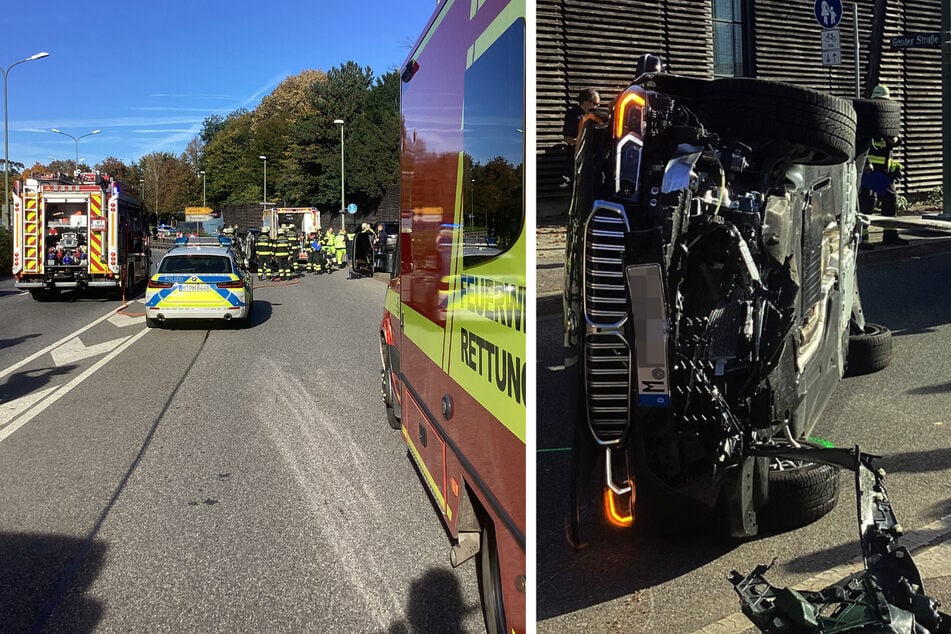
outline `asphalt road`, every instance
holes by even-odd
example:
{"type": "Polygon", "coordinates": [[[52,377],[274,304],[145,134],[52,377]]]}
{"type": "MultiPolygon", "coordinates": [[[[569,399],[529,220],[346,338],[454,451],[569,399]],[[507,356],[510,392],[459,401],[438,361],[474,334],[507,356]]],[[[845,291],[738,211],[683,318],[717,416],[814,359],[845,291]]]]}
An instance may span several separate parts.
{"type": "Polygon", "coordinates": [[[378,328],[385,286],[379,279],[350,279],[340,271],[330,276],[308,277],[295,284],[257,284],[253,322],[245,329],[199,324],[160,330],[145,329],[141,296],[118,314],[115,300],[64,297],[60,302],[39,303],[13,289],[11,279],[0,280],[0,505],[0,610],[2,631],[297,632],[387,632],[484,631],[472,560],[454,571],[448,563],[449,539],[397,432],[388,428],[379,395],[378,328]]]}
{"type": "MultiPolygon", "coordinates": [[[[637,529],[618,531],[599,522],[597,505],[586,514],[585,549],[573,553],[564,539],[564,520],[568,511],[569,457],[573,419],[563,413],[573,411],[571,387],[562,364],[560,314],[542,318],[538,326],[537,493],[537,615],[539,632],[696,632],[740,611],[738,600],[726,578],[733,569],[746,573],[759,564],[777,561],[767,577],[774,585],[796,587],[835,566],[840,566],[860,555],[852,481],[844,474],[840,481],[840,502],[834,510],[816,523],[795,531],[739,542],[706,534],[648,534],[637,529]]],[[[867,319],[893,329],[894,357],[890,367],[873,375],[846,378],[839,386],[814,433],[841,446],[860,445],[863,451],[884,456],[879,464],[886,469],[889,496],[898,518],[908,533],[919,531],[924,541],[940,542],[951,537],[947,519],[951,512],[951,353],[951,298],[945,282],[951,278],[951,253],[868,265],[860,270],[860,285],[867,319]]],[[[927,574],[925,589],[936,594],[945,606],[951,605],[948,564],[927,574]]]]}

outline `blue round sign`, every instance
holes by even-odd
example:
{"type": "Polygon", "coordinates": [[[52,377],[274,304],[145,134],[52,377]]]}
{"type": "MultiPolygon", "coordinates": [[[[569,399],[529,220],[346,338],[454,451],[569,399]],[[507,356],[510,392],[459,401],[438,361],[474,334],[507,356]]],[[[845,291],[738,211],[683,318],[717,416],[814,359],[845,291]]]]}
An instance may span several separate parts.
{"type": "Polygon", "coordinates": [[[842,16],[842,4],[841,0],[815,0],[814,9],[815,19],[822,28],[829,29],[836,28],[840,23],[842,16]]]}
{"type": "Polygon", "coordinates": [[[349,214],[355,214],[357,211],[357,205],[354,203],[350,203],[347,207],[346,209],[349,214]]]}

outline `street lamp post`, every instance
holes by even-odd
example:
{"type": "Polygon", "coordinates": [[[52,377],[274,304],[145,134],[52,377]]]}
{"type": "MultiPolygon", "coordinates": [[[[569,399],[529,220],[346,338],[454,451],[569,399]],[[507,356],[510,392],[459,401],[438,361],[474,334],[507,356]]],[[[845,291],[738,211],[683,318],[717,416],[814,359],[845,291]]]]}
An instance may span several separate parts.
{"type": "MultiPolygon", "coordinates": [[[[201,170],[197,173],[202,177],[203,195],[203,200],[202,207],[205,208],[206,206],[206,200],[205,191],[206,193],[205,184],[205,170],[201,170]]],[[[199,221],[199,230],[201,233],[203,224],[199,221]]]]}
{"type": "Polygon", "coordinates": [[[474,195],[475,179],[470,179],[470,211],[469,215],[470,221],[474,229],[474,210],[475,212],[474,203],[474,195]]]}
{"type": "Polygon", "coordinates": [[[1,68],[4,82],[4,135],[5,143],[4,166],[4,197],[2,207],[2,218],[0,218],[0,225],[8,228],[11,224],[11,219],[9,215],[9,149],[7,83],[7,78],[9,71],[15,66],[30,61],[43,58],[50,54],[46,52],[40,52],[28,58],[19,61],[12,64],[5,69],[1,68]]]}
{"type": "Polygon", "coordinates": [[[79,162],[78,150],[79,140],[89,136],[101,133],[101,130],[97,129],[86,134],[76,137],[61,131],[55,128],[51,128],[51,131],[71,138],[75,144],[75,159],[74,170],[78,170],[79,162]]]}
{"type": "Polygon", "coordinates": [[[340,126],[341,146],[341,229],[345,231],[345,215],[346,211],[345,198],[345,183],[344,160],[344,120],[340,119],[335,119],[334,124],[340,126]]]}
{"type": "MultiPolygon", "coordinates": [[[[259,155],[259,159],[263,160],[264,164],[263,189],[263,209],[262,220],[263,218],[263,214],[266,214],[267,210],[266,183],[267,157],[263,155],[259,155]]],[[[269,221],[269,233],[273,235],[274,233],[274,228],[269,221]]]]}

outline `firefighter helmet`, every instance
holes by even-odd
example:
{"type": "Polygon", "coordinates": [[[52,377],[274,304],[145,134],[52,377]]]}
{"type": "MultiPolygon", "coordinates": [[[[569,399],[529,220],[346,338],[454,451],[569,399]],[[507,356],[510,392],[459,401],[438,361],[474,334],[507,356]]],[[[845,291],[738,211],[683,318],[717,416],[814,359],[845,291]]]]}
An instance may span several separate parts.
{"type": "Polygon", "coordinates": [[[871,98],[876,99],[890,99],[890,90],[886,85],[882,84],[877,84],[873,89],[871,94],[871,98]]]}

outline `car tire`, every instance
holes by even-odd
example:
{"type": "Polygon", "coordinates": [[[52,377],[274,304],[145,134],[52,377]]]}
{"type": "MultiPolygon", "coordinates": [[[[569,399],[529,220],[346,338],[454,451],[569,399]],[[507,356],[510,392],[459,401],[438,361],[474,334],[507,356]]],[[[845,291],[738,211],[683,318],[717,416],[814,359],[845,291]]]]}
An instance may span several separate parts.
{"type": "Polygon", "coordinates": [[[874,373],[886,368],[891,360],[893,348],[891,332],[888,328],[877,324],[867,323],[863,333],[850,335],[849,340],[846,364],[846,375],[855,376],[874,373]]]}
{"type": "Polygon", "coordinates": [[[856,114],[856,154],[862,154],[868,150],[873,139],[900,136],[901,132],[901,114],[899,102],[885,99],[853,99],[852,104],[856,114]]]}
{"type": "Polygon", "coordinates": [[[160,323],[157,320],[147,317],[146,316],[145,320],[147,328],[157,328],[161,327],[160,323]]]}
{"type": "Polygon", "coordinates": [[[674,97],[681,97],[689,99],[694,99],[702,97],[707,93],[711,80],[685,76],[659,73],[652,75],[645,83],[649,89],[652,85],[659,91],[674,97]]]}
{"type": "Polygon", "coordinates": [[[794,155],[795,162],[810,165],[831,165],[847,161],[855,155],[856,113],[851,103],[847,100],[806,88],[784,83],[745,78],[724,78],[709,82],[708,89],[698,108],[705,115],[704,120],[716,133],[734,133],[740,139],[763,143],[783,140],[803,149],[800,155],[794,155]]]}
{"type": "MultiPolygon", "coordinates": [[[[771,461],[768,479],[768,499],[765,506],[757,510],[757,519],[760,526],[767,531],[780,532],[799,528],[814,522],[829,513],[835,506],[838,499],[839,477],[839,469],[827,464],[808,462],[786,462],[786,468],[774,468],[775,461],[771,461]]],[[[799,444],[819,447],[818,443],[799,439],[799,444]]]]}
{"type": "Polygon", "coordinates": [[[383,368],[381,370],[381,393],[386,412],[387,422],[392,429],[401,429],[401,420],[396,414],[395,406],[393,396],[391,376],[392,372],[388,351],[385,345],[381,343],[383,352],[384,360],[383,368]]]}
{"type": "Polygon", "coordinates": [[[488,520],[484,520],[481,537],[481,544],[479,556],[476,563],[479,586],[487,634],[505,634],[507,630],[503,604],[502,585],[497,544],[494,531],[488,520]]]}
{"type": "Polygon", "coordinates": [[[47,302],[54,298],[54,294],[52,291],[45,289],[30,289],[29,291],[32,299],[38,302],[47,302]]]}

